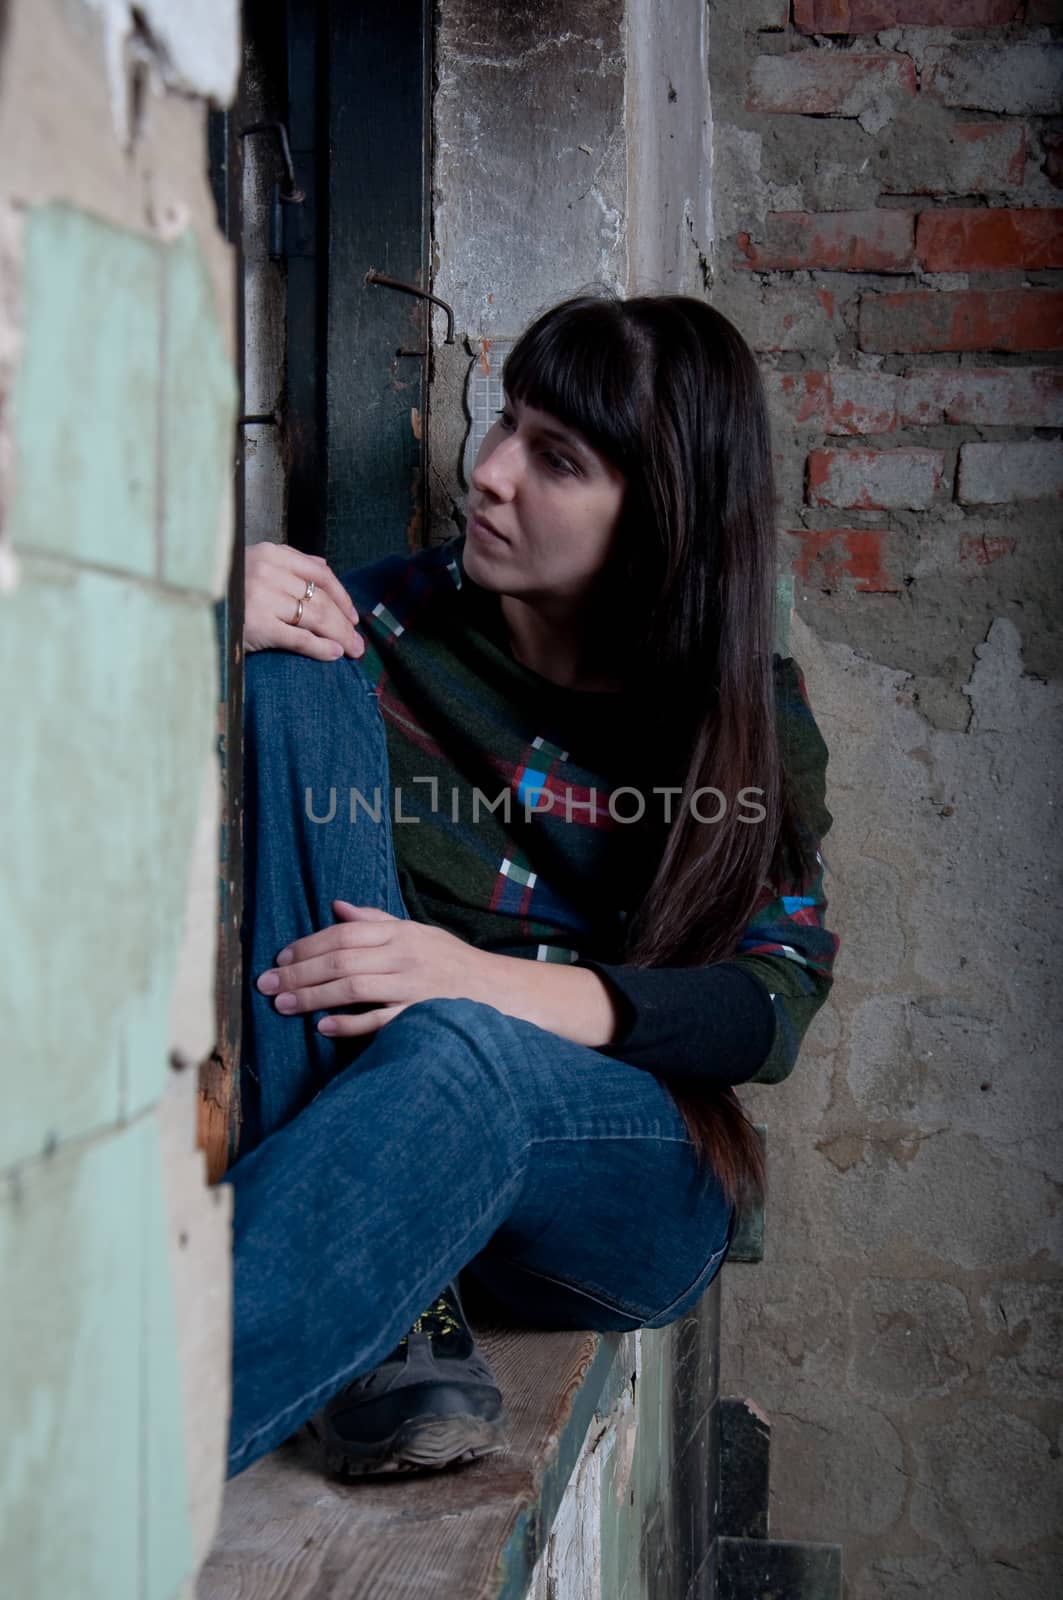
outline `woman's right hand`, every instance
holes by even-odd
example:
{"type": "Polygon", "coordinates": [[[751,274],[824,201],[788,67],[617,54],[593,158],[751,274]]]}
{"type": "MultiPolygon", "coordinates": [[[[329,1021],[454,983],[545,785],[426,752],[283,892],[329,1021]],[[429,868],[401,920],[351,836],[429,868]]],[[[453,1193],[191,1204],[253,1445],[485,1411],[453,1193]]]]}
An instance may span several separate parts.
{"type": "Polygon", "coordinates": [[[263,542],[248,546],[245,558],[245,615],[243,636],[245,653],[275,647],[321,660],[335,660],[345,655],[357,659],[365,653],[365,642],[355,630],[359,615],[345,589],[322,557],[305,554],[288,545],[263,542]],[[304,603],[298,626],[294,622],[300,600],[304,603]],[[308,583],[315,585],[311,598],[305,598],[308,583]]]}

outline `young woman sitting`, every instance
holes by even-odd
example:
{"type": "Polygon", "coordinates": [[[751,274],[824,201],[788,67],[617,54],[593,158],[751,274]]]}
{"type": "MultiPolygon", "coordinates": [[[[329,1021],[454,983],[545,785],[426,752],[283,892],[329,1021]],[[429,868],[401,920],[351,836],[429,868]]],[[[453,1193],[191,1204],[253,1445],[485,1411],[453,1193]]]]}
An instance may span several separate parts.
{"type": "Polygon", "coordinates": [[[247,556],[245,1017],[240,1154],[228,1177],[234,1192],[234,1357],[230,1470],[237,1473],[309,1420],[332,1468],[348,1473],[442,1466],[501,1446],[503,1400],[465,1319],[457,1275],[463,1271],[524,1326],[600,1329],[664,1327],[692,1307],[722,1267],[739,1204],[763,1187],[760,1147],[733,1086],[784,1078],[829,987],[837,940],[825,927],[820,840],[832,821],[824,803],[826,755],[796,663],[774,652],[776,552],[769,429],[761,380],[751,350],[728,320],[691,297],[578,297],[540,316],[514,347],[504,368],[505,404],[477,454],[464,536],[336,578],[323,561],[282,546],[255,546],[247,556]]]}

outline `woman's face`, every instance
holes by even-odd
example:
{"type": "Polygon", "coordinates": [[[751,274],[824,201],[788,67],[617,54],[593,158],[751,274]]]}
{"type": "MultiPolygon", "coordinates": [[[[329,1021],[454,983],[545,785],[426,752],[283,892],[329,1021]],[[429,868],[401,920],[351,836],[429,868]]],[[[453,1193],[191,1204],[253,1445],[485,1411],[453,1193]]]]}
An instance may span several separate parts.
{"type": "Polygon", "coordinates": [[[613,552],[626,483],[625,477],[578,433],[546,412],[509,400],[481,445],[472,475],[464,563],[471,580],[495,592],[524,599],[578,603],[589,595],[613,552]]]}

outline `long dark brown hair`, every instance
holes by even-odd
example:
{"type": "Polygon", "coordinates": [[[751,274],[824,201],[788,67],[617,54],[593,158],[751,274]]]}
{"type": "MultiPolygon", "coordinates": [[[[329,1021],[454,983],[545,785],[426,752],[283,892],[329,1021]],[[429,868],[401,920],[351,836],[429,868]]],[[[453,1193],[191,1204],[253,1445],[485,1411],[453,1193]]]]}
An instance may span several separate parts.
{"type": "MultiPolygon", "coordinates": [[[[628,932],[624,961],[646,967],[708,964],[732,956],[753,911],[789,861],[807,862],[807,851],[793,811],[777,740],[773,669],[776,556],[773,476],[766,400],[755,357],[735,326],[703,301],[673,294],[619,298],[595,294],[571,298],[542,315],[527,329],[506,359],[504,378],[507,395],[552,414],[580,431],[627,478],[615,564],[617,594],[640,598],[629,619],[632,654],[663,705],[682,707],[684,789],[654,877],[628,932]],[[698,821],[690,802],[696,790],[712,787],[734,797],[743,787],[759,788],[765,819],[753,826],[734,804],[711,826],[698,821]]],[[[700,1157],[710,1164],[728,1198],[742,1202],[764,1194],[765,1176],[760,1140],[732,1088],[697,1090],[666,1080],[700,1157]]]]}

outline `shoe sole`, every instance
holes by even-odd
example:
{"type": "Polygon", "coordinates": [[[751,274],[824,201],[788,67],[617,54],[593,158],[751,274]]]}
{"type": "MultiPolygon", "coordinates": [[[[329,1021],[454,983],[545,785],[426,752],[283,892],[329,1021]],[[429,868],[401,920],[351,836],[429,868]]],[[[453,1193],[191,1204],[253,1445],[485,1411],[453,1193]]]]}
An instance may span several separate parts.
{"type": "Polygon", "coordinates": [[[475,1460],[505,1447],[505,1422],[501,1419],[490,1420],[470,1415],[456,1415],[408,1422],[364,1456],[352,1454],[349,1447],[325,1442],[325,1457],[328,1470],[344,1478],[380,1473],[398,1473],[434,1470],[475,1460]]]}

